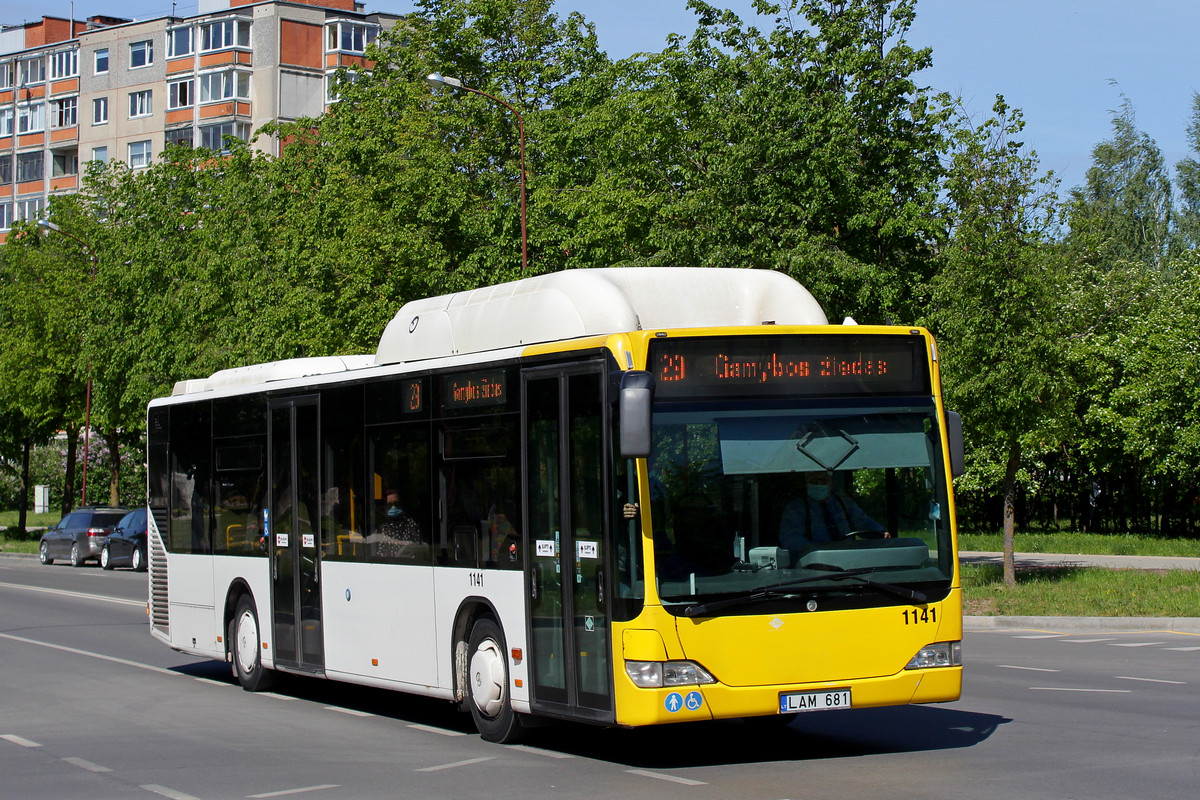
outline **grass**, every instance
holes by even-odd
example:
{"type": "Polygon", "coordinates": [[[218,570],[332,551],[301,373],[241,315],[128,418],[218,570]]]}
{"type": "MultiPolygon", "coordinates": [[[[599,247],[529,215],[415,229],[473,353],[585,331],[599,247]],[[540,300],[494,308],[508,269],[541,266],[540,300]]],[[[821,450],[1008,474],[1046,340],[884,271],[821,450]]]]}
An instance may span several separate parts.
{"type": "Polygon", "coordinates": [[[40,534],[31,529],[44,528],[57,523],[62,516],[58,511],[40,514],[28,513],[26,523],[29,540],[22,540],[10,539],[7,535],[8,528],[16,526],[18,519],[18,511],[0,511],[0,552],[15,553],[37,553],[40,534]]]}
{"type": "MultiPolygon", "coordinates": [[[[1131,534],[1094,534],[1059,532],[1049,533],[1018,532],[1014,538],[1014,546],[1017,553],[1054,553],[1104,555],[1127,555],[1200,557],[1200,539],[1164,538],[1131,534]]],[[[959,533],[959,549],[967,551],[1002,551],[1002,535],[998,533],[959,533]]]]}
{"type": "Polygon", "coordinates": [[[1030,616],[1200,617],[1200,577],[1196,572],[1184,570],[1160,571],[1116,570],[1074,567],[1023,569],[1017,570],[1017,586],[1010,588],[1003,585],[1002,568],[998,565],[962,565],[964,613],[979,615],[1030,616]]]}

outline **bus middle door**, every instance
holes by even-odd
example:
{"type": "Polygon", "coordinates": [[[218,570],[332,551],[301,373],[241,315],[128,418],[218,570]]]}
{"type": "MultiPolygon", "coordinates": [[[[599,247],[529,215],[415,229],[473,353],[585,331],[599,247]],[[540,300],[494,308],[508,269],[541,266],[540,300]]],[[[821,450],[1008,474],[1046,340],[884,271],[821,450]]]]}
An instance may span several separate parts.
{"type": "Polygon", "coordinates": [[[605,504],[611,494],[604,476],[603,371],[598,363],[570,367],[528,370],[523,374],[525,405],[527,544],[529,559],[528,591],[533,705],[546,713],[604,721],[613,720],[606,572],[607,542],[604,534],[605,504]]]}

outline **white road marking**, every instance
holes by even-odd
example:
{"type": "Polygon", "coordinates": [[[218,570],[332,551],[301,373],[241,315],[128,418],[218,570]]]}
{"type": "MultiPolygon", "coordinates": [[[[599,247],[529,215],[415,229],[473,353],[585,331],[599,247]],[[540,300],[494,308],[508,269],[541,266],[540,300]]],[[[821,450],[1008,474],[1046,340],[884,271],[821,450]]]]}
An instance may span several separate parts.
{"type": "Polygon", "coordinates": [[[1015,636],[1012,638],[1025,639],[1039,639],[1058,638],[1064,635],[1062,634],[1038,634],[1036,635],[1021,635],[1015,636]]]}
{"type": "Polygon", "coordinates": [[[481,757],[478,758],[418,769],[417,772],[432,772],[455,768],[463,766],[467,766],[494,760],[495,757],[481,757]]]}
{"type": "Polygon", "coordinates": [[[526,745],[511,745],[507,749],[521,751],[545,757],[560,759],[570,759],[575,757],[570,754],[536,748],[526,745]]]}
{"type": "Polygon", "coordinates": [[[1108,645],[1109,646],[1134,648],[1135,647],[1145,647],[1166,644],[1162,641],[1158,641],[1156,642],[1144,642],[1122,643],[1116,643],[1108,645]]]}
{"type": "Polygon", "coordinates": [[[408,724],[409,728],[426,732],[434,733],[445,736],[465,736],[466,734],[461,732],[422,724],[408,724]]]}
{"type": "Polygon", "coordinates": [[[1181,681],[1158,679],[1140,677],[1130,676],[1116,676],[1117,679],[1137,681],[1166,684],[1177,685],[1186,685],[1186,682],[1181,681]]]}
{"type": "Polygon", "coordinates": [[[1000,664],[996,667],[1003,668],[1021,670],[1056,673],[1062,671],[1058,669],[1041,668],[1026,666],[1000,664]]]}
{"type": "Polygon", "coordinates": [[[92,652],[16,636],[9,634],[0,633],[0,638],[39,646],[120,664],[150,671],[165,675],[178,676],[183,674],[168,669],[92,652]]]}
{"type": "Polygon", "coordinates": [[[61,596],[92,600],[145,608],[147,602],[143,600],[131,600],[101,595],[77,592],[10,583],[0,582],[0,587],[25,590],[61,596]]]}
{"type": "Polygon", "coordinates": [[[98,765],[84,759],[76,757],[65,757],[62,760],[73,765],[92,772],[100,773],[111,772],[112,769],[98,765]]]}
{"type": "Polygon", "coordinates": [[[1103,689],[1080,688],[1058,687],[1030,687],[1030,690],[1037,691],[1053,691],[1072,692],[1095,693],[1131,693],[1131,690],[1103,689]]]}
{"type": "Polygon", "coordinates": [[[41,747],[41,744],[24,738],[14,734],[5,734],[0,736],[0,740],[4,740],[17,745],[28,748],[34,748],[41,747]]]}
{"type": "Polygon", "coordinates": [[[257,800],[263,798],[272,798],[325,790],[335,788],[339,788],[339,785],[327,784],[329,785],[319,785],[299,788],[252,795],[246,796],[253,800],[257,800]]]}
{"type": "Polygon", "coordinates": [[[1090,643],[1116,641],[1111,637],[1106,638],[1095,638],[1073,639],[1063,639],[1062,642],[1077,643],[1090,643]]]}
{"type": "Polygon", "coordinates": [[[362,711],[355,709],[345,708],[333,706],[324,706],[326,710],[334,711],[357,717],[374,717],[375,715],[369,712],[362,711]]]}
{"type": "Polygon", "coordinates": [[[1176,647],[1164,648],[1165,650],[1183,652],[1192,652],[1200,650],[1200,647],[1194,646],[1190,646],[1188,647],[1176,647]]]}
{"type": "Polygon", "coordinates": [[[204,683],[224,688],[232,688],[232,684],[207,678],[197,677],[193,679],[198,682],[204,683]]]}
{"type": "Polygon", "coordinates": [[[691,786],[708,785],[704,782],[655,772],[647,770],[634,769],[632,770],[626,770],[627,773],[644,777],[691,786]]]}
{"type": "Polygon", "coordinates": [[[200,799],[180,791],[159,785],[149,784],[140,786],[141,789],[175,800],[198,800],[200,799]]]}

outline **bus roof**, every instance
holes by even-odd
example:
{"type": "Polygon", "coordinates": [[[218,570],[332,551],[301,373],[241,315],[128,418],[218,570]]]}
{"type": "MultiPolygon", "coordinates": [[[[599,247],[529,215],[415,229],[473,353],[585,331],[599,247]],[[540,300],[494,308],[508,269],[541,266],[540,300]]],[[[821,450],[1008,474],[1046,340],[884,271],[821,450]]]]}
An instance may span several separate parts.
{"type": "Polygon", "coordinates": [[[374,361],[381,365],[636,330],[759,325],[770,322],[781,325],[827,325],[826,315],[811,294],[799,283],[783,273],[755,269],[646,267],[575,269],[405,303],[384,331],[374,361]]]}
{"type": "Polygon", "coordinates": [[[376,354],[299,358],[218,371],[208,378],[177,381],[172,394],[176,396],[356,370],[374,365],[393,364],[637,330],[704,327],[758,326],[768,322],[780,325],[828,325],[824,311],[804,286],[783,273],[755,269],[643,267],[567,270],[468,291],[415,300],[403,305],[383,333],[376,354]]]}

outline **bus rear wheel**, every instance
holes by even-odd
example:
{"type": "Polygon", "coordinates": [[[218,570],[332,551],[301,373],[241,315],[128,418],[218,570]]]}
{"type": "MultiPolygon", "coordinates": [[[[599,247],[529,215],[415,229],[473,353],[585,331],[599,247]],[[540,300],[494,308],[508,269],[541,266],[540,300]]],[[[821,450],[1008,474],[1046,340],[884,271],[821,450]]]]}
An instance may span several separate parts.
{"type": "Polygon", "coordinates": [[[511,743],[519,740],[523,733],[523,725],[510,703],[508,665],[503,634],[496,622],[486,617],[477,621],[472,628],[469,642],[468,681],[469,706],[475,724],[484,740],[497,743],[511,743]]]}
{"type": "Polygon", "coordinates": [[[227,641],[232,659],[234,672],[243,689],[250,692],[266,691],[274,684],[274,673],[263,667],[261,658],[262,646],[257,616],[252,598],[244,594],[238,601],[235,613],[229,624],[227,641]]]}

